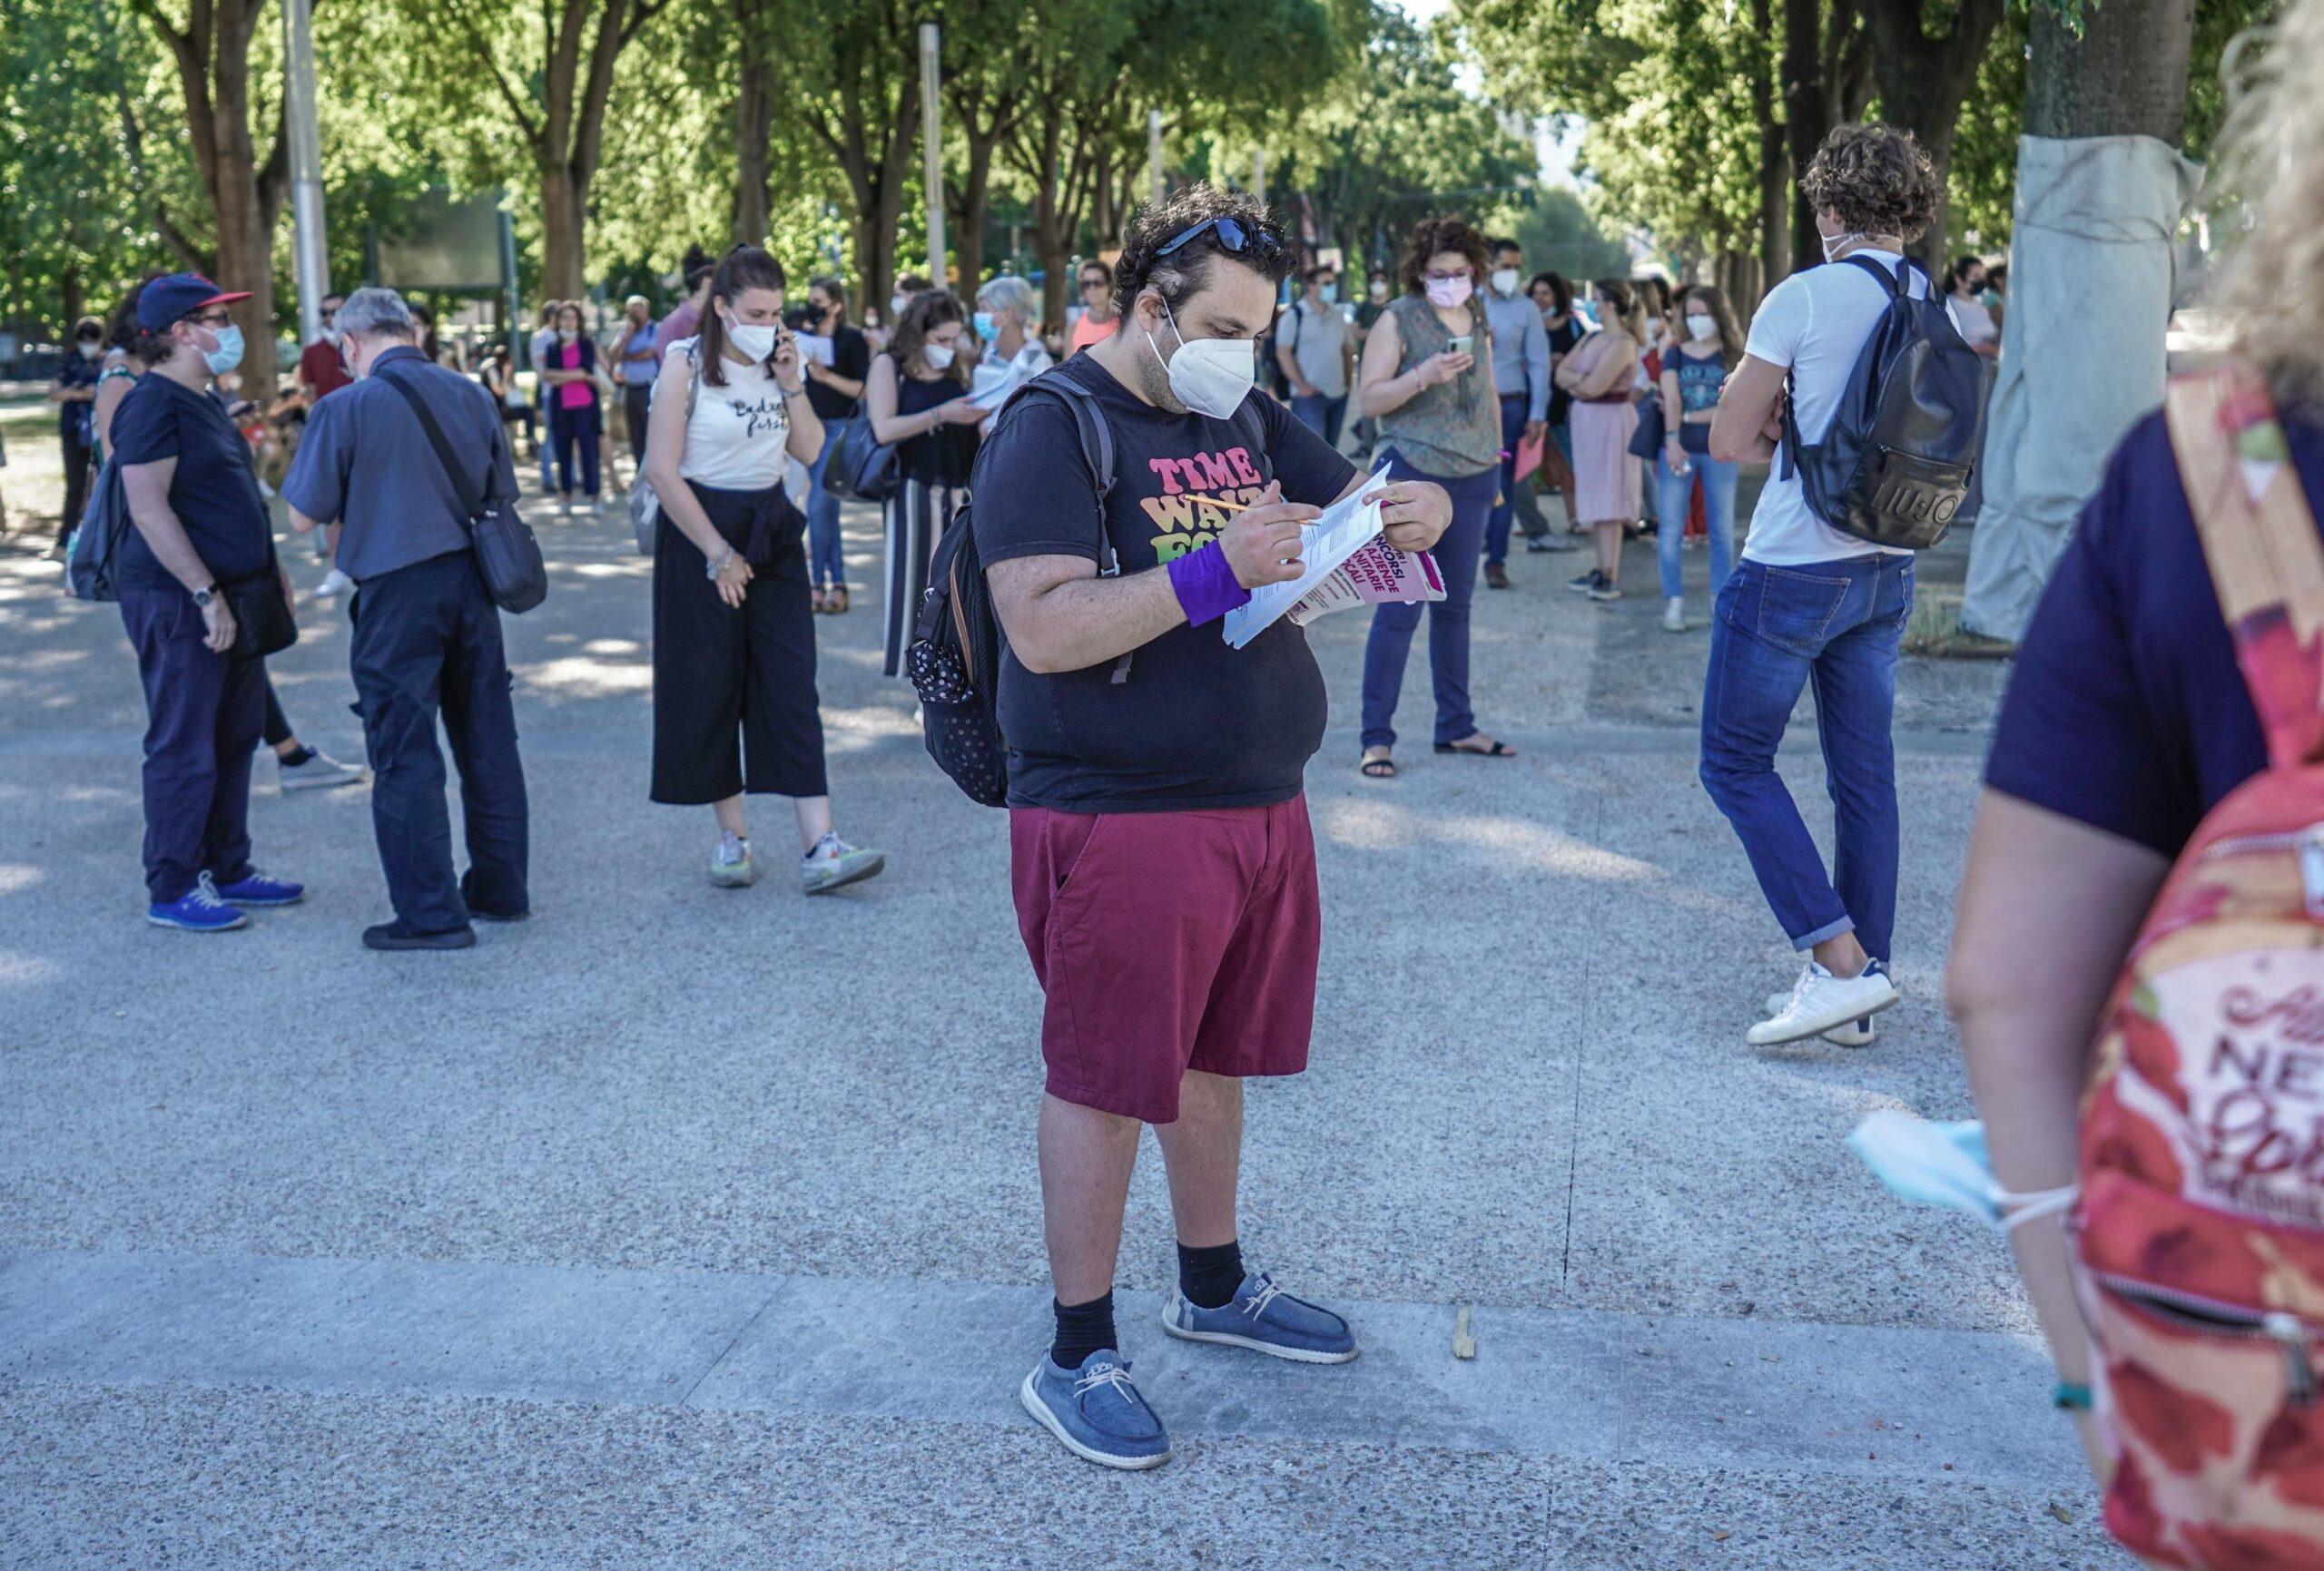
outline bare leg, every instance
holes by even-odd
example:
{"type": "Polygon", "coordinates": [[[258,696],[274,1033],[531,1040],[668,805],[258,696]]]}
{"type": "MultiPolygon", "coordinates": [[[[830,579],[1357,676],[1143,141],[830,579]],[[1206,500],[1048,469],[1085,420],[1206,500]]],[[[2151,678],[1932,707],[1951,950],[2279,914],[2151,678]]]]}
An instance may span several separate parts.
{"type": "Polygon", "coordinates": [[[743,794],[738,793],[712,804],[717,824],[722,832],[732,834],[740,839],[746,839],[743,794]]]}
{"type": "Polygon", "coordinates": [[[1594,523],[1593,529],[1598,568],[1610,586],[1618,581],[1624,526],[1620,521],[1594,523]]]}
{"type": "Polygon", "coordinates": [[[1178,1242],[1191,1248],[1217,1247],[1237,1238],[1236,1200],[1243,1126],[1243,1090],[1241,1079],[1188,1070],[1181,1079],[1179,1116],[1174,1124],[1155,1125],[1167,1170],[1178,1242]]]}
{"type": "Polygon", "coordinates": [[[1852,929],[1812,947],[1814,959],[1837,977],[1851,977],[1861,975],[1869,962],[1869,957],[1852,929]]]}
{"type": "Polygon", "coordinates": [[[1137,1120],[1064,1102],[1045,1093],[1040,1105],[1038,1140],[1046,1240],[1057,1301],[1068,1304],[1084,1304],[1112,1291],[1128,1189],[1137,1156],[1140,1125],[1137,1120]]]}
{"type": "Polygon", "coordinates": [[[793,799],[794,811],[803,853],[812,851],[822,838],[833,829],[830,798],[826,796],[793,799]]]}

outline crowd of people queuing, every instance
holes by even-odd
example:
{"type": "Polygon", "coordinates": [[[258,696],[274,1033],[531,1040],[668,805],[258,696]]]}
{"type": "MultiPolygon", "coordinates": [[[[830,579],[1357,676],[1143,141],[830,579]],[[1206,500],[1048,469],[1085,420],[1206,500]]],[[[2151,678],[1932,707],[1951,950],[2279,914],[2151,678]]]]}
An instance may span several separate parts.
{"type": "MultiPolygon", "coordinates": [[[[800,293],[764,249],[689,254],[669,313],[634,295],[600,335],[581,301],[545,301],[525,358],[497,343],[468,370],[409,302],[379,288],[323,300],[324,335],[300,355],[283,503],[330,569],[317,595],[351,599],[351,663],[392,918],[363,934],[379,949],[456,949],[531,910],[527,803],[499,617],[471,545],[472,496],[514,500],[520,431],[556,509],[572,517],[621,482],[603,451],[617,414],[652,555],[652,801],[709,810],[707,878],[724,889],[758,880],[746,798],[790,799],[806,893],[858,885],[886,861],[837,832],[816,682],[817,618],[851,606],[832,466],[874,445],[891,453],[897,482],[881,503],[881,669],[902,674],[933,552],[976,486],[973,526],[1004,642],[996,694],[1010,754],[1012,898],[1046,1004],[1038,1142],[1055,1295],[1055,1337],[1019,1391],[1026,1410],[1078,1456],[1123,1468],[1165,1460],[1167,1431],[1130,1380],[1110,1296],[1140,1127],[1155,1124],[1170,1176],[1180,1269],[1167,1333],[1320,1365],[1356,1356],[1352,1327],[1242,1260],[1236,1212],[1244,1077],[1296,1073],[1306,1059],[1323,920],[1303,779],[1325,731],[1324,691],[1306,634],[1283,621],[1236,650],[1212,625],[1261,586],[1298,575],[1301,525],[1383,469],[1389,543],[1434,555],[1443,599],[1374,607],[1361,667],[1361,778],[1397,777],[1395,716],[1413,638],[1425,615],[1436,754],[1512,759],[1471,703],[1471,623],[1477,588],[1512,589],[1509,548],[1593,553],[1571,588],[1617,603],[1625,539],[1654,530],[1666,627],[1686,631],[1682,545],[1694,520],[1707,532],[1713,616],[1702,711],[1701,781],[1734,830],[1802,972],[1748,1039],[1871,1042],[1871,1016],[1889,1006],[1899,838],[1889,715],[1914,559],[1830,528],[1780,471],[1761,490],[1739,555],[1732,536],[1739,475],[1771,456],[1785,417],[1820,431],[1885,297],[1856,267],[1804,270],[1768,294],[1746,329],[1717,287],[1527,270],[1521,247],[1450,216],[1418,223],[1355,301],[1251,199],[1196,185],[1135,215],[1118,254],[1081,263],[1069,319],[1047,323],[1035,285],[1006,274],[961,294],[907,275],[881,310],[853,311],[844,279],[820,274],[800,293]],[[1774,766],[1785,723],[1812,682],[1837,814],[1831,873],[1774,766]],[[460,777],[470,866],[455,873],[438,723],[460,777]],[[1086,399],[1117,450],[1110,489],[1090,469],[1074,407],[1086,399]]],[[[296,602],[226,386],[242,353],[231,290],[184,273],[140,285],[110,324],[84,320],[56,391],[76,508],[97,466],[118,466],[132,517],[119,599],[149,706],[144,772],[149,918],[181,930],[222,930],[304,891],[255,865],[247,818],[255,744],[275,739],[285,786],[360,780],[290,734],[249,634],[296,602]]],[[[1837,132],[1803,178],[1832,261],[1856,257],[1896,277],[1935,201],[1927,162],[1902,133],[1854,125],[1837,132]]],[[[2002,270],[1965,257],[1934,285],[1981,353],[1992,341],[2002,270]]]]}

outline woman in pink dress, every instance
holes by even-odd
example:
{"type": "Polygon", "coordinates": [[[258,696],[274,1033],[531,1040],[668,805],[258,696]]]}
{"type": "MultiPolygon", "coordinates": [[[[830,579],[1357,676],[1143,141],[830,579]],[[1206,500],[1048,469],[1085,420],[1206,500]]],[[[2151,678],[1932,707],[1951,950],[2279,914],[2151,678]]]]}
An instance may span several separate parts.
{"type": "Polygon", "coordinates": [[[1600,603],[1620,598],[1618,579],[1624,530],[1640,517],[1642,466],[1628,449],[1638,420],[1635,402],[1644,327],[1630,283],[1620,279],[1600,279],[1591,287],[1602,327],[1561,360],[1554,378],[1573,399],[1569,417],[1572,442],[1576,517],[1594,536],[1596,565],[1568,586],[1600,603]]]}

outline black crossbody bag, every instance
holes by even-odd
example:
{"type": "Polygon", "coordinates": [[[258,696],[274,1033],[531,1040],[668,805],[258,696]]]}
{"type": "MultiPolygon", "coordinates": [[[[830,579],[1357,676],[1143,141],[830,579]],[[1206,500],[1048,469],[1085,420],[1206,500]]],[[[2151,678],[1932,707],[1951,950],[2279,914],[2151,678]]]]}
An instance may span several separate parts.
{"type": "MultiPolygon", "coordinates": [[[[383,369],[377,374],[401,395],[414,412],[458,497],[467,532],[490,597],[500,609],[517,614],[540,604],[547,592],[546,566],[535,533],[517,515],[513,499],[485,496],[465,474],[441,427],[416,388],[383,369]]],[[[492,470],[503,434],[496,417],[487,470],[492,470]]]]}
{"type": "Polygon", "coordinates": [[[286,594],[270,531],[268,563],[262,573],[218,584],[217,592],[222,596],[236,623],[236,636],[231,653],[236,658],[261,658],[284,651],[296,643],[299,635],[294,614],[286,594]]]}

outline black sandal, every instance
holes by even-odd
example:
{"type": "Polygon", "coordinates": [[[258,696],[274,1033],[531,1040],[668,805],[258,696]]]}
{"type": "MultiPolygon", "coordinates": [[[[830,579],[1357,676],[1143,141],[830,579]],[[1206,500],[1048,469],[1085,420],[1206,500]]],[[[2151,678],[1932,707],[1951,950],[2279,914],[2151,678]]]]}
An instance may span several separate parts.
{"type": "Polygon", "coordinates": [[[1375,758],[1361,758],[1359,763],[1360,773],[1367,779],[1384,780],[1396,778],[1398,772],[1397,768],[1392,757],[1384,755],[1375,758]]]}
{"type": "Polygon", "coordinates": [[[1516,751],[1496,738],[1489,748],[1464,747],[1455,743],[1434,743],[1434,751],[1440,754],[1462,754],[1482,758],[1509,758],[1517,756],[1516,751]]]}

